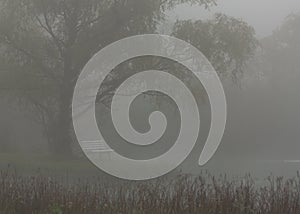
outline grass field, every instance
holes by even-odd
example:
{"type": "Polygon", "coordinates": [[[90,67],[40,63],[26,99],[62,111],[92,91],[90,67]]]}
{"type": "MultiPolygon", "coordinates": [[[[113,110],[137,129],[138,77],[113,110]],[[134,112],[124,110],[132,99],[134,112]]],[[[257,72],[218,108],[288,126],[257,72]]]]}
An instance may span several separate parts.
{"type": "Polygon", "coordinates": [[[262,186],[258,186],[255,180],[249,175],[241,179],[233,180],[223,176],[215,177],[206,172],[198,176],[182,175],[172,179],[161,179],[145,182],[137,182],[121,181],[117,184],[113,182],[104,181],[101,177],[92,177],[88,179],[78,179],[74,182],[68,182],[68,177],[59,177],[40,174],[32,175],[21,175],[9,168],[0,172],[0,213],[7,214],[79,214],[87,213],[88,214],[104,213],[123,214],[127,213],[132,214],[165,214],[170,213],[179,214],[183,213],[212,214],[248,214],[252,213],[265,214],[295,214],[300,213],[300,178],[299,174],[292,179],[285,180],[281,177],[278,178],[270,177],[266,179],[266,185],[262,186]]]}
{"type": "Polygon", "coordinates": [[[103,173],[95,167],[87,160],[83,158],[65,159],[56,159],[52,157],[40,154],[0,154],[0,214],[100,214],[104,213],[121,214],[179,214],[183,213],[198,214],[248,214],[252,213],[265,214],[300,214],[300,175],[296,173],[293,179],[286,179],[282,177],[269,177],[263,180],[254,178],[250,175],[239,178],[234,178],[223,175],[219,176],[212,175],[208,171],[204,171],[197,175],[173,175],[159,179],[141,182],[126,181],[117,179],[103,173]]]}

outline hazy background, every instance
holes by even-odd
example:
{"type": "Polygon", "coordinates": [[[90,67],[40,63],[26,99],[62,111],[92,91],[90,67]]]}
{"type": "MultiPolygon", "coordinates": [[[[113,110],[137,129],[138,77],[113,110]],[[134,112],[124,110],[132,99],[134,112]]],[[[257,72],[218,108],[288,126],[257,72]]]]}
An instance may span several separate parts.
{"type": "Polygon", "coordinates": [[[177,7],[174,11],[170,12],[170,19],[176,18],[191,19],[208,18],[212,16],[215,12],[221,12],[233,16],[237,18],[241,18],[247,22],[254,27],[256,31],[259,38],[261,38],[268,35],[281,24],[285,17],[291,13],[296,13],[300,11],[300,2],[297,0],[221,0],[217,2],[217,6],[212,8],[208,11],[200,7],[195,6],[191,7],[188,5],[182,5],[177,7]]]}
{"type": "MultiPolygon", "coordinates": [[[[281,174],[295,174],[296,170],[300,169],[300,163],[288,163],[283,160],[300,160],[300,68],[298,74],[295,70],[279,69],[275,72],[270,72],[262,66],[257,68],[254,61],[245,73],[240,85],[234,84],[229,80],[224,80],[224,85],[228,101],[228,122],[223,141],[217,153],[205,168],[218,172],[237,172],[242,173],[250,171],[259,175],[271,172],[281,174]]],[[[285,17],[292,13],[300,13],[300,1],[296,0],[220,0],[216,6],[207,11],[199,7],[184,5],[176,7],[174,11],[168,13],[168,22],[173,23],[177,19],[210,19],[214,13],[219,12],[244,20],[254,27],[258,37],[261,41],[268,36],[283,23],[285,17]]],[[[35,152],[46,147],[46,143],[42,136],[40,127],[30,120],[21,112],[14,109],[6,103],[1,103],[0,124],[8,138],[15,144],[21,145],[20,151],[35,152]]],[[[184,165],[194,169],[195,165],[188,162],[184,165]]],[[[260,57],[259,50],[256,57],[260,57]]]]}

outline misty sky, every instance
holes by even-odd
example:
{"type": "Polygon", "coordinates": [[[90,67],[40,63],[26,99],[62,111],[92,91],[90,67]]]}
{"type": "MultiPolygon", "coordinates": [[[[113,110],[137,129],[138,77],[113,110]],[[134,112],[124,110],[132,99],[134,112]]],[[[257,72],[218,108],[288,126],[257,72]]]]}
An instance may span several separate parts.
{"type": "Polygon", "coordinates": [[[182,5],[175,10],[170,16],[171,17],[187,19],[196,19],[208,17],[217,12],[221,12],[233,16],[237,18],[242,18],[250,24],[255,27],[258,36],[261,37],[271,34],[276,27],[280,25],[286,16],[293,12],[300,12],[300,0],[218,0],[218,6],[214,7],[210,11],[206,11],[200,7],[191,7],[188,5],[182,5]]]}

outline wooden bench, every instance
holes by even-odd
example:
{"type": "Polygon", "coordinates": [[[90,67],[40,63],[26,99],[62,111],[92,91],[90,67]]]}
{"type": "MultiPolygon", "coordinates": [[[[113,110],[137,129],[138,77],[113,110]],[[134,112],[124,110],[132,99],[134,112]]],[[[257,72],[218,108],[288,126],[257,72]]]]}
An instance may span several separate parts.
{"type": "Polygon", "coordinates": [[[109,153],[115,151],[106,145],[105,144],[103,140],[95,140],[93,141],[81,141],[81,145],[82,149],[86,151],[86,152],[99,153],[109,153]]]}

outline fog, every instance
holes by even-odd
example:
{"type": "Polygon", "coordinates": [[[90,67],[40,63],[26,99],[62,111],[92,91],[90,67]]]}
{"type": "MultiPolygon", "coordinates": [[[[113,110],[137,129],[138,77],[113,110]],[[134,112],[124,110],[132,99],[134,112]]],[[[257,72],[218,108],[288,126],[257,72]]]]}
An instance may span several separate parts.
{"type": "Polygon", "coordinates": [[[221,12],[244,20],[254,27],[257,33],[258,37],[263,37],[268,35],[281,24],[285,17],[292,13],[296,13],[300,11],[300,2],[297,0],[221,0],[217,2],[217,6],[212,7],[209,11],[205,10],[202,8],[193,6],[185,5],[178,6],[174,11],[170,12],[169,17],[171,19],[177,18],[188,19],[203,19],[211,17],[215,13],[221,12]]]}
{"type": "MultiPolygon", "coordinates": [[[[221,146],[218,152],[220,160],[214,159],[210,165],[215,165],[220,166],[220,162],[224,164],[218,169],[221,171],[230,169],[230,171],[240,170],[244,172],[251,171],[258,175],[261,174],[265,175],[269,173],[282,174],[293,174],[300,166],[297,160],[300,159],[300,146],[299,142],[300,136],[299,130],[300,124],[300,116],[299,112],[300,106],[300,88],[299,81],[300,79],[299,66],[290,71],[288,64],[281,67],[267,72],[268,69],[262,67],[252,70],[247,73],[241,88],[237,86],[233,86],[225,83],[225,89],[228,101],[228,112],[229,118],[227,124],[227,129],[221,146]]],[[[176,9],[169,17],[174,17],[188,19],[209,18],[216,12],[225,13],[245,20],[255,28],[258,38],[265,38],[272,34],[274,30],[278,29],[288,15],[292,13],[299,13],[300,9],[300,2],[296,0],[280,1],[262,0],[244,1],[236,0],[225,0],[219,2],[218,6],[214,7],[208,12],[200,13],[198,8],[185,5],[176,9]]],[[[292,56],[300,59],[300,55],[292,56]]],[[[284,63],[283,59],[277,63],[284,63]]]]}
{"type": "MultiPolygon", "coordinates": [[[[282,61],[282,67],[270,70],[265,63],[259,64],[263,50],[258,50],[255,58],[248,63],[243,76],[237,84],[229,78],[222,79],[224,86],[228,104],[228,119],[224,137],[218,150],[214,157],[204,168],[215,172],[240,173],[251,172],[258,176],[270,173],[290,175],[294,175],[297,169],[300,169],[300,164],[287,162],[300,159],[300,70],[296,61],[293,70],[286,59],[282,61]]],[[[173,23],[177,19],[210,19],[216,13],[220,12],[243,20],[255,28],[257,37],[262,45],[266,44],[263,39],[271,36],[273,31],[279,28],[289,14],[300,12],[300,0],[220,0],[217,5],[207,11],[200,7],[185,5],[178,6],[172,11],[168,11],[168,21],[173,23]]],[[[22,146],[18,150],[37,153],[41,150],[45,150],[47,146],[40,127],[18,108],[11,108],[11,104],[4,101],[1,105],[1,124],[4,128],[2,132],[10,132],[9,141],[22,146]]],[[[204,169],[187,161],[184,165],[191,171],[204,169]]],[[[300,50],[297,55],[293,55],[294,59],[300,58],[300,50]]]]}

